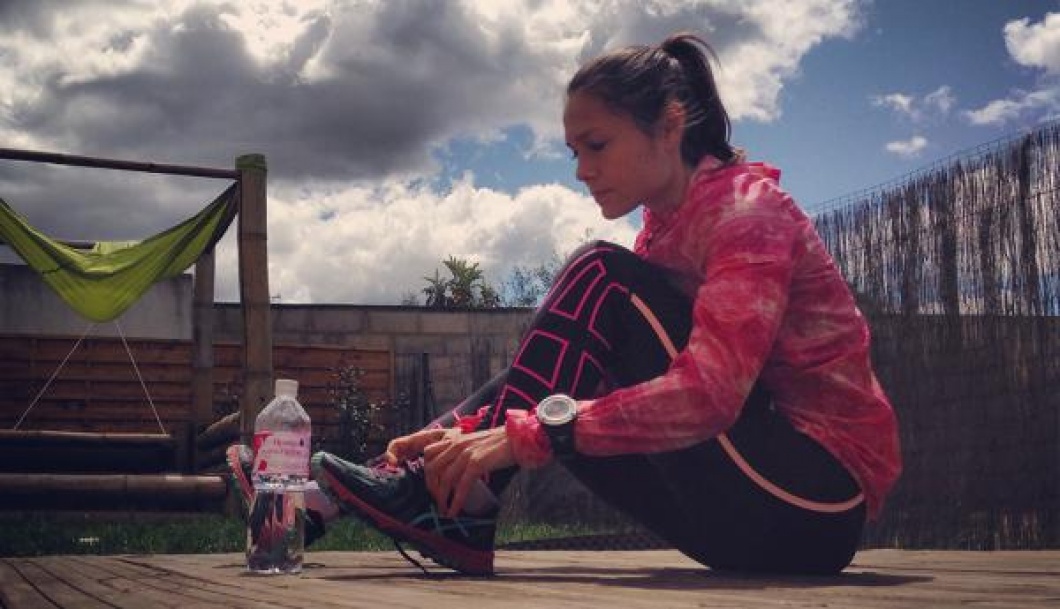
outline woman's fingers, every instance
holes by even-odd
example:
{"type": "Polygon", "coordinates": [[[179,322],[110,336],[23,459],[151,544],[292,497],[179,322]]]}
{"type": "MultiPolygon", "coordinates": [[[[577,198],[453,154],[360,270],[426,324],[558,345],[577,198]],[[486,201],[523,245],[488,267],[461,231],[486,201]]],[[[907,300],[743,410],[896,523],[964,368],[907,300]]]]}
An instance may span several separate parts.
{"type": "Polygon", "coordinates": [[[450,465],[455,453],[450,450],[453,446],[449,439],[444,438],[424,448],[425,479],[428,490],[440,511],[444,513],[448,502],[449,490],[448,477],[455,469],[450,465]]]}
{"type": "Polygon", "coordinates": [[[454,517],[460,513],[474,484],[492,471],[513,465],[515,461],[503,427],[462,435],[458,434],[448,435],[425,447],[423,451],[427,486],[441,513],[448,517],[454,517]]]}
{"type": "Polygon", "coordinates": [[[449,495],[450,498],[449,505],[443,509],[443,515],[452,518],[456,517],[463,509],[470,491],[474,484],[479,480],[485,472],[475,473],[478,469],[469,463],[469,466],[464,468],[454,486],[452,491],[449,495]]]}
{"type": "Polygon", "coordinates": [[[392,440],[388,444],[385,456],[388,462],[393,465],[419,457],[423,452],[425,447],[443,437],[450,430],[442,429],[425,429],[409,435],[399,437],[392,440]]]}

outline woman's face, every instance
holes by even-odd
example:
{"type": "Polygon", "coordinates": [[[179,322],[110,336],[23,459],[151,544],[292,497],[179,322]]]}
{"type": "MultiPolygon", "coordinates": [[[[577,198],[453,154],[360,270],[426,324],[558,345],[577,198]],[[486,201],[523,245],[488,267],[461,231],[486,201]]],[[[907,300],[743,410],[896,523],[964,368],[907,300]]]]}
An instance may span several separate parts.
{"type": "Polygon", "coordinates": [[[683,199],[688,176],[680,157],[680,139],[684,116],[677,117],[680,124],[672,124],[674,116],[664,117],[653,135],[647,134],[637,126],[630,115],[613,111],[596,96],[576,91],[567,101],[563,117],[566,141],[577,162],[576,178],[585,183],[605,218],[614,219],[625,215],[641,204],[655,210],[668,210],[678,206],[683,199]]]}

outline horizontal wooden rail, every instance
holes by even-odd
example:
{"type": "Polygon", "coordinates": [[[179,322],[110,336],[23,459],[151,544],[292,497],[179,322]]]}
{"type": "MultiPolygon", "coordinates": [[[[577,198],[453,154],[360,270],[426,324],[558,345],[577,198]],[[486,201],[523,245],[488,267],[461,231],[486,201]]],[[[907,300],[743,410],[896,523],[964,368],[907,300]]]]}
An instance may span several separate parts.
{"type": "Polygon", "coordinates": [[[237,170],[133,161],[92,157],[46,152],[4,148],[0,148],[0,159],[85,167],[198,177],[237,180],[240,174],[237,170]]]}
{"type": "Polygon", "coordinates": [[[227,491],[226,479],[218,475],[145,474],[138,475],[120,474],[44,474],[0,473],[0,497],[4,497],[0,510],[50,509],[54,510],[107,509],[136,509],[173,511],[212,509],[218,511],[223,509],[227,491]]]}

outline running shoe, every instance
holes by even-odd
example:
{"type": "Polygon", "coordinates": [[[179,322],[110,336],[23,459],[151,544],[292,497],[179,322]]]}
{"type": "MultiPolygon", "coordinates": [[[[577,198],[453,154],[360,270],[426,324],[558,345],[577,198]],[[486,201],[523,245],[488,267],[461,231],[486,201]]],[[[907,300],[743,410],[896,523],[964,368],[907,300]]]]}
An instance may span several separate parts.
{"type": "MultiPolygon", "coordinates": [[[[236,444],[229,447],[226,451],[226,459],[230,474],[228,478],[231,490],[239,496],[241,503],[241,514],[244,520],[248,518],[251,507],[253,503],[254,491],[252,480],[254,453],[250,447],[244,444],[236,444]]],[[[315,510],[306,509],[304,545],[307,547],[325,534],[325,525],[321,514],[315,510]]]]}
{"type": "Polygon", "coordinates": [[[345,512],[352,513],[393,540],[400,553],[427,573],[426,569],[404,551],[400,543],[408,543],[426,557],[444,566],[468,575],[492,575],[494,571],[494,542],[497,508],[482,516],[461,515],[453,519],[441,516],[426,486],[421,460],[409,462],[406,467],[379,466],[371,467],[353,464],[327,453],[319,452],[311,458],[311,474],[321,487],[345,512]]]}

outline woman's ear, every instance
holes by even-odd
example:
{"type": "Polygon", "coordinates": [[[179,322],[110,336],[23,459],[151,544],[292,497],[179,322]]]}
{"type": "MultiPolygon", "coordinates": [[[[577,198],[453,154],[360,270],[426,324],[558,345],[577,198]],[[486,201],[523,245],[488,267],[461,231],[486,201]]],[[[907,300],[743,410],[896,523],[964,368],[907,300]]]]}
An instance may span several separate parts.
{"type": "Polygon", "coordinates": [[[660,136],[666,144],[675,146],[679,148],[684,134],[687,117],[687,114],[683,105],[676,101],[672,101],[667,104],[662,116],[660,136]]]}

